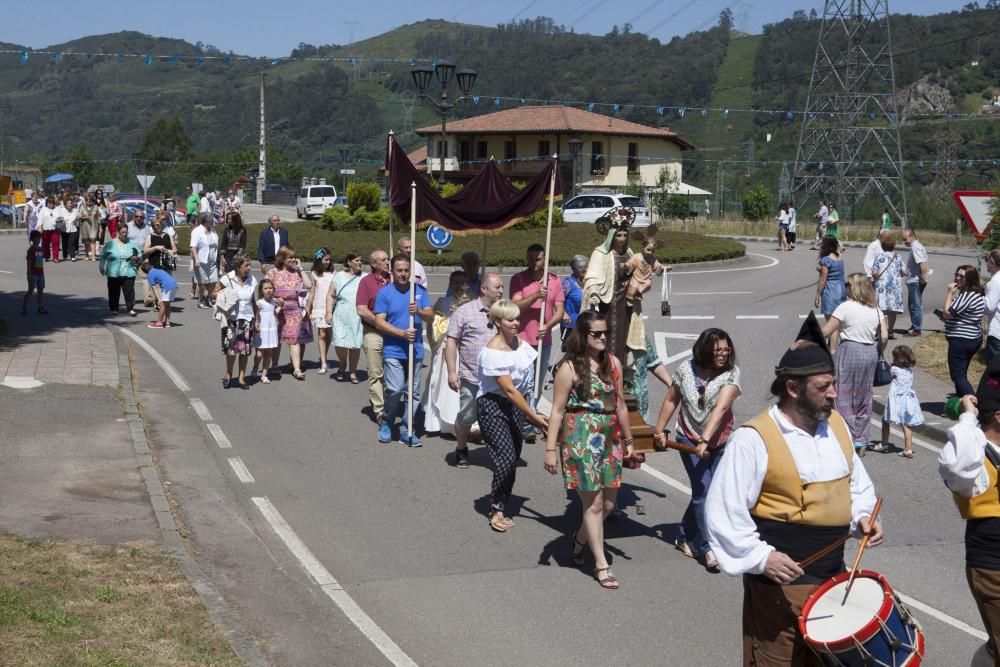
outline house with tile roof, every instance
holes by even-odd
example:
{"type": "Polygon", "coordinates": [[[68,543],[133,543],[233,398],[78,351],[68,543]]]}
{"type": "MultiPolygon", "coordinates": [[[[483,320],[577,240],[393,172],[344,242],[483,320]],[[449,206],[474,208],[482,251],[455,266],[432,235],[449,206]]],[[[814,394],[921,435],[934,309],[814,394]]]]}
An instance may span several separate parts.
{"type": "Polygon", "coordinates": [[[679,184],[682,179],[681,154],[694,148],[693,144],[668,128],[650,126],[567,106],[525,106],[448,122],[443,140],[440,125],[418,128],[415,133],[427,139],[426,144],[409,155],[419,169],[428,170],[436,177],[443,164],[446,180],[460,182],[468,181],[494,157],[502,170],[512,178],[530,179],[543,167],[546,159],[558,153],[565,192],[575,183],[579,190],[618,190],[631,183],[650,187],[656,185],[662,169],[666,168],[679,184]],[[572,153],[572,141],[579,141],[579,153],[574,160],[572,153]]]}

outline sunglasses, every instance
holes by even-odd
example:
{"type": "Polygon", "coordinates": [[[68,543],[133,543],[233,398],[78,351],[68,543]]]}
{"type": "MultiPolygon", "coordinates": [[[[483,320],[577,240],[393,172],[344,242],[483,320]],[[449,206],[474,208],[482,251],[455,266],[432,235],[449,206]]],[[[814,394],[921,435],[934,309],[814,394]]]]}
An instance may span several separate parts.
{"type": "Polygon", "coordinates": [[[588,334],[591,338],[597,339],[599,338],[603,338],[607,336],[607,330],[597,330],[595,331],[589,331],[588,334]]]}
{"type": "Polygon", "coordinates": [[[699,395],[697,403],[699,409],[704,409],[706,401],[705,396],[706,389],[705,385],[701,385],[697,387],[697,391],[699,395]]]}

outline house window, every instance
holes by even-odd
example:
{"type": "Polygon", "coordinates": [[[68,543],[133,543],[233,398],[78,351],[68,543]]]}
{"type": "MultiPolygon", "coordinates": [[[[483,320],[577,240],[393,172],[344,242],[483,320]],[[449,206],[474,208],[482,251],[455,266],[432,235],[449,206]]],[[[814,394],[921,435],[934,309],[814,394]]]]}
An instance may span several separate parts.
{"type": "Polygon", "coordinates": [[[467,162],[471,160],[471,155],[472,147],[470,141],[459,141],[459,158],[461,162],[467,162]]]}
{"type": "Polygon", "coordinates": [[[516,141],[504,141],[504,160],[512,160],[517,157],[516,148],[516,141]]]}
{"type": "Polygon", "coordinates": [[[628,156],[627,171],[629,175],[637,175],[639,172],[638,143],[628,143],[628,156]]]}
{"type": "Polygon", "coordinates": [[[448,140],[443,143],[440,140],[436,142],[436,150],[435,157],[443,157],[447,158],[448,146],[448,140]]]}
{"type": "Polygon", "coordinates": [[[540,140],[538,143],[538,157],[546,157],[550,156],[550,142],[547,140],[540,140]]]}
{"type": "Polygon", "coordinates": [[[484,160],[488,159],[489,155],[488,150],[488,143],[485,141],[478,141],[476,145],[476,160],[484,160]]]}
{"type": "Polygon", "coordinates": [[[605,168],[605,159],[603,153],[603,142],[593,141],[591,147],[591,166],[590,170],[592,175],[603,175],[606,173],[605,168]]]}

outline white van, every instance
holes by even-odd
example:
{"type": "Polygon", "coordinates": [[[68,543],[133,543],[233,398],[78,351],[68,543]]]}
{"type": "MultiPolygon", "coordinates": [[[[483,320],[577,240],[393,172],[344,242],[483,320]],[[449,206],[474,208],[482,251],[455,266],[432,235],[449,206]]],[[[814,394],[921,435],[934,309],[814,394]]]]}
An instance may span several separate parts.
{"type": "Polygon", "coordinates": [[[299,219],[307,219],[312,216],[321,217],[326,209],[336,205],[337,193],[333,185],[308,185],[302,187],[296,202],[296,214],[299,219]]]}

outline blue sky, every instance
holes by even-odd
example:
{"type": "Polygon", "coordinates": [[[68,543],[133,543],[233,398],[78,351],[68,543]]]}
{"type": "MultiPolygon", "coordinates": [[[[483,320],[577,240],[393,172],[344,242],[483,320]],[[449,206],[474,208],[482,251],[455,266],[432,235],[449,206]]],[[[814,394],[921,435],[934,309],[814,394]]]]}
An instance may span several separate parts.
{"type": "MultiPolygon", "coordinates": [[[[365,0],[361,2],[318,0],[246,0],[235,2],[180,0],[104,0],[94,3],[71,0],[51,0],[41,12],[7,11],[0,29],[0,40],[39,49],[88,35],[129,30],[211,44],[225,51],[258,56],[285,56],[301,42],[316,44],[344,44],[380,34],[400,25],[432,17],[489,26],[519,18],[546,16],[581,33],[604,34],[615,24],[633,23],[635,30],[663,40],[714,25],[722,9],[731,5],[739,29],[755,33],[764,25],[791,16],[796,9],[822,11],[823,3],[795,0],[512,0],[508,2],[476,0],[365,0]]],[[[890,4],[894,13],[928,14],[957,10],[968,0],[914,0],[890,4]]],[[[384,54],[388,57],[410,54],[384,54]]]]}

